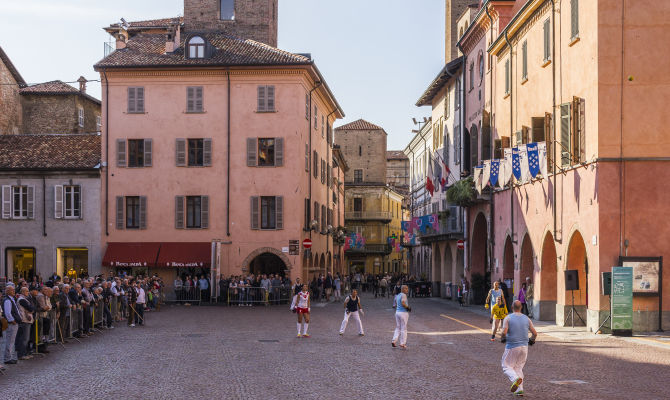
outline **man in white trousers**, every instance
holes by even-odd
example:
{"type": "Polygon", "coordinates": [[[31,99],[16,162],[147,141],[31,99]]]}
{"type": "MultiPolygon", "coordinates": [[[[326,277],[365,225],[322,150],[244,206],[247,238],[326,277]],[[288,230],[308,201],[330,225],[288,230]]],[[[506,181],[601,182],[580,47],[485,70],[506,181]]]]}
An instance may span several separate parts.
{"type": "Polygon", "coordinates": [[[395,316],[396,322],[396,327],[392,341],[392,347],[396,347],[399,339],[399,346],[404,349],[406,349],[407,332],[407,326],[409,315],[411,309],[408,304],[408,299],[407,295],[409,290],[407,285],[402,285],[401,292],[394,297],[394,307],[396,310],[395,316]]]}
{"type": "Polygon", "coordinates": [[[343,335],[347,326],[349,318],[352,317],[358,324],[359,336],[364,336],[364,332],[362,324],[359,313],[362,315],[363,311],[358,294],[356,289],[354,289],[351,294],[352,295],[346,297],[344,302],[345,314],[341,326],[339,333],[341,335],[343,335]]]}
{"type": "Polygon", "coordinates": [[[526,362],[528,351],[528,346],[534,344],[537,337],[537,332],[529,318],[525,315],[521,313],[522,305],[520,301],[517,300],[513,302],[513,314],[508,315],[503,322],[503,329],[501,342],[506,343],[505,350],[501,362],[504,374],[509,378],[512,383],[510,391],[519,396],[523,396],[524,392],[523,387],[523,368],[526,362]],[[532,334],[531,339],[527,338],[529,330],[532,334]]]}

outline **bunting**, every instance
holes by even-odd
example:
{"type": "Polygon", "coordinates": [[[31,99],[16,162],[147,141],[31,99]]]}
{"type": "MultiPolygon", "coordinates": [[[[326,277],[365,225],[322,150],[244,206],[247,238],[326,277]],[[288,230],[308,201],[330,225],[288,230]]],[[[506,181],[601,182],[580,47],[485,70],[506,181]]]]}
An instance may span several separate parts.
{"type": "Polygon", "coordinates": [[[526,147],[527,151],[529,168],[530,176],[531,178],[535,178],[540,171],[539,164],[538,143],[529,143],[526,147]]]}
{"type": "Polygon", "coordinates": [[[512,148],[512,173],[514,177],[518,180],[522,179],[521,178],[521,172],[519,156],[519,149],[517,148],[512,148]]]}
{"type": "Polygon", "coordinates": [[[500,164],[501,164],[500,160],[494,159],[496,160],[491,160],[490,173],[490,182],[492,187],[494,187],[497,185],[499,177],[500,164]]]}
{"type": "Polygon", "coordinates": [[[479,166],[475,166],[477,167],[474,167],[473,179],[475,186],[476,189],[479,195],[481,195],[481,176],[483,167],[479,166]]]}
{"type": "Polygon", "coordinates": [[[490,160],[484,160],[483,163],[482,178],[481,183],[481,187],[480,191],[481,191],[486,187],[487,187],[490,177],[490,160]]]}
{"type": "Polygon", "coordinates": [[[512,148],[504,148],[504,157],[501,162],[499,184],[499,188],[504,188],[507,184],[511,178],[512,174],[512,148]]]}
{"type": "Polygon", "coordinates": [[[537,144],[538,150],[538,159],[539,167],[541,175],[545,178],[548,178],[547,167],[547,157],[546,142],[540,142],[537,144]]]}
{"type": "Polygon", "coordinates": [[[526,144],[521,144],[523,145],[518,146],[519,156],[519,166],[521,174],[520,182],[524,183],[530,181],[529,163],[526,144]]]}

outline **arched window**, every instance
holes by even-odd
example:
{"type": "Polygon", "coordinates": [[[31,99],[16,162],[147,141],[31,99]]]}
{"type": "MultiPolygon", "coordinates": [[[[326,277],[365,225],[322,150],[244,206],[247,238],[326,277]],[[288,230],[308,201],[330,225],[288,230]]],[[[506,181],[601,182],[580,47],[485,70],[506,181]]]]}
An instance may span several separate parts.
{"type": "Polygon", "coordinates": [[[199,36],[195,36],[189,40],[188,45],[188,50],[189,58],[205,58],[205,40],[199,36]]]}

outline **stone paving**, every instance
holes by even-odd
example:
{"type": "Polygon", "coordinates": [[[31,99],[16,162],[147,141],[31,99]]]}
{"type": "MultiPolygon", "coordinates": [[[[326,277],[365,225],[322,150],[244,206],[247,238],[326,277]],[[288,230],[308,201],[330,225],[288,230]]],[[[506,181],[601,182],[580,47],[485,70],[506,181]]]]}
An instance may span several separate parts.
{"type": "MultiPolygon", "coordinates": [[[[390,299],[375,299],[363,296],[365,337],[358,337],[353,320],[343,338],[337,334],[343,311],[341,304],[313,305],[310,339],[296,338],[296,319],[287,306],[253,307],[166,307],[160,312],[147,313],[147,326],[128,328],[124,324],[76,343],[50,347],[51,353],[43,358],[21,362],[0,375],[0,398],[80,399],[85,398],[108,399],[144,398],[151,399],[334,399],[354,397],[376,399],[493,399],[513,397],[500,366],[503,344],[489,341],[487,317],[439,299],[410,299],[413,309],[409,322],[408,350],[394,349],[389,344],[395,324],[390,299]]],[[[525,383],[526,397],[542,399],[667,399],[667,385],[670,380],[670,349],[594,334],[587,341],[543,335],[529,351],[525,383]]]]}

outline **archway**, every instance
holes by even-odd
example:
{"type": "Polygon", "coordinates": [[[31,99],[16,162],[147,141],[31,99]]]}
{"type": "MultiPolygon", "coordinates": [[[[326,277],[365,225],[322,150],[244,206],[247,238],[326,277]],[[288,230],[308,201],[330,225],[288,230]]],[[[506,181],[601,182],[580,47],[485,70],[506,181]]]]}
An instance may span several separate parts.
{"type": "Polygon", "coordinates": [[[450,283],[451,292],[444,293],[443,297],[454,297],[454,292],[453,294],[454,287],[453,285],[457,284],[453,275],[453,259],[450,245],[448,243],[445,247],[444,259],[443,264],[443,270],[442,274],[444,281],[450,283]]]}
{"type": "Polygon", "coordinates": [[[332,256],[330,252],[328,252],[326,258],[326,273],[333,273],[332,266],[332,256]]]}
{"type": "Polygon", "coordinates": [[[555,320],[555,313],[557,297],[557,257],[555,243],[551,233],[547,232],[543,241],[542,249],[541,266],[539,277],[539,284],[531,277],[533,283],[535,288],[534,301],[532,313],[535,318],[541,320],[555,320]]]}
{"type": "Polygon", "coordinates": [[[271,247],[264,247],[256,249],[252,252],[243,260],[242,264],[243,268],[247,267],[249,271],[253,272],[255,267],[259,271],[273,271],[271,272],[259,272],[262,273],[279,273],[283,275],[293,267],[288,257],[280,251],[271,247]],[[272,257],[270,256],[275,256],[278,260],[272,257]]]}
{"type": "Polygon", "coordinates": [[[510,236],[507,236],[504,247],[503,263],[503,267],[502,280],[512,279],[513,281],[514,275],[514,253],[513,244],[510,236]]]}
{"type": "MultiPolygon", "coordinates": [[[[565,295],[566,305],[572,305],[572,293],[574,296],[574,304],[588,307],[588,291],[587,270],[588,266],[586,253],[586,249],[582,235],[577,230],[571,238],[569,243],[567,257],[566,270],[578,270],[578,282],[579,290],[575,290],[571,293],[566,289],[565,295]]],[[[582,318],[586,318],[586,315],[582,315],[582,318]]]]}
{"type": "Polygon", "coordinates": [[[530,237],[527,233],[522,242],[521,250],[520,269],[519,280],[515,286],[515,293],[517,293],[520,288],[522,282],[525,282],[525,278],[529,277],[534,281],[534,254],[530,237]]]}
{"type": "Polygon", "coordinates": [[[483,213],[479,213],[475,219],[471,236],[470,257],[470,279],[474,304],[481,304],[485,301],[486,294],[490,285],[490,274],[488,273],[487,234],[487,223],[483,213]]]}
{"type": "Polygon", "coordinates": [[[319,266],[319,273],[325,273],[326,264],[325,259],[325,255],[322,253],[320,257],[319,266]]]}
{"type": "Polygon", "coordinates": [[[433,265],[431,277],[431,281],[434,283],[432,288],[434,296],[440,296],[440,289],[442,285],[442,266],[441,253],[439,249],[439,244],[435,242],[433,252],[433,265]]]}

